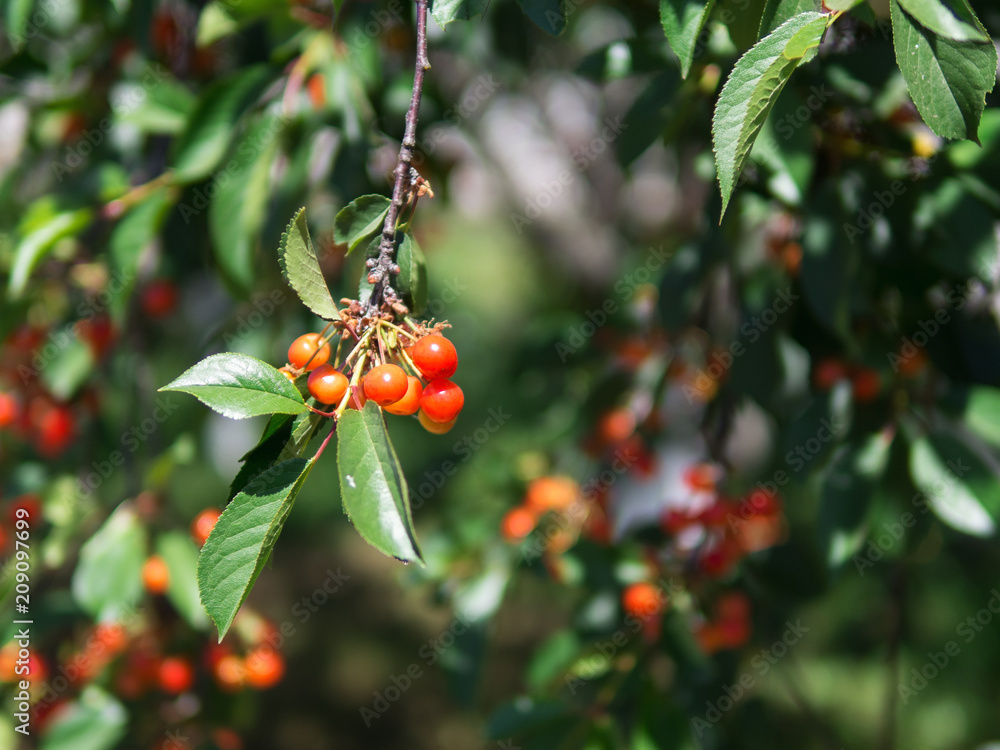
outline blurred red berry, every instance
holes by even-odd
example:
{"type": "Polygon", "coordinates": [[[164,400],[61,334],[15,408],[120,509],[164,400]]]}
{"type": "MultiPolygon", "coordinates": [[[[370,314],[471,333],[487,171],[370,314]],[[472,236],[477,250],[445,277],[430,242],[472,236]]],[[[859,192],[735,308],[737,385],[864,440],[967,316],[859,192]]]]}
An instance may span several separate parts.
{"type": "Polygon", "coordinates": [[[272,687],[280,681],[285,671],[285,665],[283,657],[273,649],[267,646],[252,649],[245,657],[245,680],[247,684],[256,689],[261,690],[272,687]]]}
{"type": "Polygon", "coordinates": [[[882,381],[880,373],[876,370],[869,368],[861,368],[852,376],[852,387],[855,400],[860,403],[868,403],[873,401],[879,396],[882,385],[882,381]]]}
{"type": "Polygon", "coordinates": [[[641,618],[647,618],[657,615],[664,609],[665,597],[661,596],[659,589],[653,584],[648,582],[642,582],[629,585],[622,593],[622,607],[627,614],[641,618]]]}
{"type": "Polygon", "coordinates": [[[199,546],[203,545],[210,535],[222,513],[221,509],[215,508],[209,508],[199,513],[193,521],[191,525],[191,535],[199,546]]]}
{"type": "Polygon", "coordinates": [[[168,657],[161,661],[158,672],[158,684],[164,692],[175,695],[185,692],[191,688],[194,682],[194,670],[190,662],[182,657],[168,657]]]}
{"type": "Polygon", "coordinates": [[[144,315],[151,319],[160,319],[168,316],[176,310],[178,299],[178,292],[175,283],[168,279],[157,279],[149,282],[140,293],[140,306],[144,315]]]}
{"type": "Polygon", "coordinates": [[[21,415],[21,403],[17,396],[9,392],[0,392],[0,428],[7,427],[16,423],[21,415]]]}

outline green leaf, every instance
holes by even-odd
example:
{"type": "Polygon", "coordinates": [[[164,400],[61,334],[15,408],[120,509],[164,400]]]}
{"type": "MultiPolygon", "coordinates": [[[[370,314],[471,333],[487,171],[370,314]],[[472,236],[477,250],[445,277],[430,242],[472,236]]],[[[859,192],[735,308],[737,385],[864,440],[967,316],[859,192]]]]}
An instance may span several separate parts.
{"type": "Polygon", "coordinates": [[[566,30],[568,19],[567,10],[562,0],[518,0],[519,5],[524,13],[541,29],[552,36],[559,36],[566,30]]]}
{"type": "Polygon", "coordinates": [[[283,273],[289,284],[308,308],[319,317],[328,320],[339,320],[339,314],[326,282],[309,235],[304,208],[301,208],[291,220],[282,236],[279,248],[279,259],[283,273]]]}
{"type": "Polygon", "coordinates": [[[715,18],[720,20],[727,28],[732,43],[741,51],[749,50],[759,39],[758,34],[767,0],[718,0],[715,18]]]}
{"type": "Polygon", "coordinates": [[[443,28],[449,23],[456,20],[469,20],[485,12],[489,4],[489,0],[434,0],[431,7],[431,13],[438,24],[443,28]]]}
{"type": "Polygon", "coordinates": [[[64,211],[55,214],[23,235],[14,250],[14,259],[8,285],[10,299],[16,299],[21,296],[32,273],[38,265],[60,240],[78,233],[91,222],[91,212],[88,208],[72,211],[64,211]]]}
{"type": "Polygon", "coordinates": [[[762,15],[759,34],[765,36],[771,33],[781,25],[795,16],[805,12],[821,12],[823,4],[821,0],[768,0],[766,4],[762,15]]]}
{"type": "Polygon", "coordinates": [[[149,194],[145,199],[130,210],[116,225],[109,238],[109,255],[113,271],[118,276],[110,306],[116,319],[121,320],[127,311],[127,299],[136,282],[144,253],[156,238],[175,199],[174,194],[165,188],[160,188],[149,194]]]}
{"type": "Polygon", "coordinates": [[[346,410],[340,418],[337,427],[338,448],[337,455],[342,500],[348,517],[365,540],[384,553],[406,562],[413,561],[423,562],[413,527],[406,481],[387,433],[381,410],[370,400],[361,411],[346,410]]]}
{"type": "Polygon", "coordinates": [[[203,547],[198,563],[198,583],[202,603],[218,628],[220,641],[225,635],[271,553],[296,497],[311,470],[313,462],[298,458],[280,463],[255,478],[229,503],[203,547]]]}
{"type": "Polygon", "coordinates": [[[254,252],[259,234],[267,216],[271,170],[278,147],[281,133],[286,121],[273,115],[268,115],[255,122],[232,150],[225,172],[226,180],[217,179],[218,189],[208,208],[208,225],[218,262],[228,278],[238,285],[241,290],[249,290],[257,277],[254,266],[254,252]]]}
{"type": "Polygon", "coordinates": [[[240,419],[274,413],[297,414],[307,409],[299,390],[276,368],[248,355],[233,353],[211,355],[192,367],[159,391],[177,391],[189,393],[217,412],[234,419],[240,419]]]}
{"type": "Polygon", "coordinates": [[[984,109],[986,94],[993,90],[996,80],[997,52],[992,43],[958,42],[943,38],[923,28],[893,0],[891,12],[896,59],[912,99],[926,124],[941,137],[957,139],[966,138],[978,142],[978,125],[984,109]]]}
{"type": "Polygon", "coordinates": [[[311,440],[315,437],[327,418],[312,412],[305,412],[295,417],[289,438],[279,454],[278,460],[285,460],[301,456],[311,440]]]}
{"type": "Polygon", "coordinates": [[[965,406],[964,417],[964,423],[967,428],[993,446],[1000,448],[1000,389],[983,386],[975,386],[970,389],[965,406]]]}
{"type": "Polygon", "coordinates": [[[822,478],[821,501],[819,519],[820,543],[830,567],[838,567],[851,557],[865,541],[869,507],[875,491],[887,468],[893,436],[885,433],[878,433],[839,448],[822,478]]]}
{"type": "Polygon", "coordinates": [[[713,138],[724,213],[755,139],[778,95],[805,55],[819,45],[827,25],[827,17],[817,13],[803,13],[786,22],[770,35],[759,42],[737,61],[720,95],[713,120],[713,138]]]}
{"type": "Polygon", "coordinates": [[[131,508],[123,503],[81,548],[79,562],[73,574],[71,587],[74,598],[84,610],[102,622],[118,621],[129,612],[142,595],[143,589],[141,571],[146,555],[146,536],[142,525],[131,508]]]}
{"type": "Polygon", "coordinates": [[[420,313],[426,305],[428,300],[428,284],[425,258],[416,240],[411,233],[406,232],[396,253],[396,263],[400,268],[400,272],[393,280],[394,287],[414,315],[420,313]]]}
{"type": "Polygon", "coordinates": [[[69,401],[89,378],[93,371],[95,361],[91,347],[70,330],[63,330],[58,341],[67,341],[44,365],[41,374],[42,380],[49,392],[59,401],[69,401]]]}
{"type": "Polygon", "coordinates": [[[128,718],[127,710],[115,698],[94,685],[86,687],[77,699],[71,701],[54,718],[41,737],[40,750],[108,750],[118,744],[125,734],[128,718]]]}
{"type": "Polygon", "coordinates": [[[336,242],[341,243],[346,243],[348,247],[348,255],[360,244],[376,233],[381,231],[391,200],[381,195],[365,195],[356,199],[339,211],[335,218],[334,226],[336,242]]]}
{"type": "Polygon", "coordinates": [[[257,65],[246,69],[235,75],[218,81],[205,90],[183,133],[175,143],[173,164],[176,182],[187,183],[200,181],[212,173],[227,152],[235,126],[241,115],[256,99],[273,76],[268,65],[257,65]]]}
{"type": "Polygon", "coordinates": [[[241,458],[242,465],[231,484],[227,503],[235,497],[252,479],[265,471],[277,462],[292,435],[293,423],[307,414],[303,413],[297,416],[286,414],[274,414],[269,420],[257,445],[241,458]]]}
{"type": "Polygon", "coordinates": [[[955,529],[976,536],[991,536],[996,530],[995,518],[1000,507],[1000,487],[997,476],[962,443],[950,435],[937,433],[917,440],[910,447],[910,473],[915,485],[923,494],[923,499],[941,520],[955,529]]]}
{"type": "Polygon", "coordinates": [[[17,52],[26,40],[26,34],[31,13],[35,0],[4,0],[0,5],[3,9],[3,19],[7,37],[13,49],[17,52]]]}
{"type": "Polygon", "coordinates": [[[864,0],[825,0],[824,3],[829,10],[834,11],[841,11],[846,12],[866,1],[864,0]]]}
{"type": "Polygon", "coordinates": [[[715,4],[714,0],[660,0],[660,20],[671,48],[679,59],[682,77],[686,78],[695,55],[698,38],[715,4]]]}
{"type": "Polygon", "coordinates": [[[138,80],[127,85],[132,89],[123,95],[130,101],[138,101],[139,105],[122,110],[118,116],[120,122],[137,126],[143,133],[177,136],[183,131],[196,105],[196,98],[187,87],[165,72],[158,72],[155,86],[144,86],[138,80]]]}
{"type": "Polygon", "coordinates": [[[173,606],[194,629],[207,629],[209,621],[199,597],[197,570],[199,550],[187,534],[179,531],[171,531],[159,536],[156,541],[156,553],[164,560],[169,572],[169,583],[166,596],[173,606]]]}
{"type": "Polygon", "coordinates": [[[963,20],[940,0],[897,0],[900,6],[914,19],[928,30],[941,37],[957,41],[969,41],[990,42],[990,37],[981,27],[963,20]]]}
{"type": "Polygon", "coordinates": [[[199,17],[196,35],[196,46],[200,48],[206,47],[223,38],[230,35],[239,29],[240,24],[232,15],[227,5],[222,2],[214,1],[204,7],[199,17]]]}

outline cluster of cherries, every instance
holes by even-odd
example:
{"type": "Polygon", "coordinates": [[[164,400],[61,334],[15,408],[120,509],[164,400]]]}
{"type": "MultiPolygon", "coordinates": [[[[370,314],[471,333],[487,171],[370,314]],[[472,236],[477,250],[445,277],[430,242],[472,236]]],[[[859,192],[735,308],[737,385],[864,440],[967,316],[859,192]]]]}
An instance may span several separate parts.
{"type": "MultiPolygon", "coordinates": [[[[84,386],[71,401],[60,399],[46,388],[42,373],[75,339],[88,348],[95,362],[101,361],[108,353],[118,338],[119,332],[110,317],[103,313],[79,320],[65,331],[38,326],[24,325],[9,334],[0,349],[0,429],[29,444],[44,458],[57,458],[75,443],[80,432],[79,423],[86,415],[96,413],[100,405],[100,394],[92,386],[84,386]]],[[[138,297],[139,307],[145,319],[155,320],[169,316],[176,309],[178,296],[175,283],[166,279],[157,279],[151,281],[140,290],[138,297]]]]}
{"type": "Polygon", "coordinates": [[[369,399],[390,414],[407,416],[416,414],[422,426],[431,433],[444,434],[452,428],[464,404],[464,393],[451,379],[457,369],[458,357],[454,345],[442,335],[433,333],[414,339],[410,345],[399,349],[398,364],[383,360],[350,380],[344,371],[348,366],[346,360],[339,368],[329,363],[331,348],[328,340],[317,332],[299,336],[290,346],[288,352],[289,365],[283,370],[292,380],[301,372],[309,372],[307,386],[310,395],[321,404],[361,409],[369,399]],[[404,365],[413,373],[407,375],[404,365]]]}
{"type": "MultiPolygon", "coordinates": [[[[241,613],[239,620],[255,622],[251,627],[234,627],[238,631],[247,631],[252,634],[245,639],[252,643],[242,656],[234,650],[228,638],[221,644],[208,644],[204,661],[219,688],[230,693],[246,687],[261,690],[272,687],[280,681],[286,669],[283,656],[267,644],[267,634],[273,627],[251,614],[245,615],[241,613]]],[[[194,685],[195,668],[191,660],[181,655],[160,659],[141,654],[125,686],[131,694],[140,691],[150,684],[158,684],[161,690],[170,694],[185,693],[194,685]]],[[[159,555],[152,555],[145,562],[142,571],[143,582],[147,591],[155,597],[166,593],[170,585],[170,572],[166,563],[159,555]]],[[[221,509],[211,508],[200,512],[191,525],[191,535],[199,546],[204,544],[221,515],[221,509]]]]}

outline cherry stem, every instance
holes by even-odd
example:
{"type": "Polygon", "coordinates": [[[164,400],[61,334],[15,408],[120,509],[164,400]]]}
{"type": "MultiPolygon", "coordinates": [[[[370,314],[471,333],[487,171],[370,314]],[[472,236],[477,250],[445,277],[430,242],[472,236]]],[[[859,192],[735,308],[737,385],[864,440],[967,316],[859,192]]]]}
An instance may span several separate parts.
{"type": "Polygon", "coordinates": [[[318,460],[324,451],[334,433],[336,429],[336,423],[335,421],[327,435],[318,449],[312,460],[314,461],[318,460]]]}
{"type": "Polygon", "coordinates": [[[391,202],[383,226],[378,256],[370,274],[377,276],[369,300],[369,309],[377,310],[387,297],[392,301],[396,293],[386,294],[387,290],[391,290],[391,274],[396,248],[396,227],[411,181],[413,152],[416,146],[416,130],[425,72],[430,67],[427,57],[427,35],[426,31],[428,0],[416,0],[416,59],[413,85],[410,105],[406,116],[404,133],[394,174],[395,178],[391,202]]]}

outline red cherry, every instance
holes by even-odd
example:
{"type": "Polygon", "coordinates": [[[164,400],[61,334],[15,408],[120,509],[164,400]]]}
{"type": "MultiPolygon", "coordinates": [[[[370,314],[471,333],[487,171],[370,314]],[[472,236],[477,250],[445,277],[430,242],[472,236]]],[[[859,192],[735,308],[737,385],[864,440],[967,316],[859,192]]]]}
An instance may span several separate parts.
{"type": "Polygon", "coordinates": [[[849,371],[847,364],[837,357],[828,357],[819,361],[814,368],[813,373],[813,381],[816,388],[823,391],[831,389],[839,381],[848,377],[849,371]]]}
{"type": "Polygon", "coordinates": [[[318,401],[324,404],[339,404],[347,390],[349,382],[346,376],[330,364],[323,364],[313,369],[308,378],[308,391],[318,401]]]}
{"type": "Polygon", "coordinates": [[[535,514],[523,505],[509,510],[502,520],[500,528],[502,537],[509,542],[514,542],[522,539],[533,531],[537,522],[535,514]]]}
{"type": "Polygon", "coordinates": [[[166,279],[157,279],[148,283],[142,291],[140,297],[140,305],[144,314],[151,319],[160,319],[168,316],[176,309],[178,298],[177,288],[173,281],[166,279]]]}
{"type": "Polygon", "coordinates": [[[17,422],[21,414],[21,405],[19,400],[14,394],[7,392],[0,392],[0,428],[9,426],[17,422]]]}
{"type": "Polygon", "coordinates": [[[144,564],[142,570],[142,577],[145,588],[151,593],[155,595],[160,595],[166,592],[169,586],[170,578],[168,567],[165,562],[161,557],[155,555],[148,558],[144,564]]]}
{"type": "Polygon", "coordinates": [[[243,659],[233,654],[229,654],[219,659],[214,668],[213,673],[217,683],[221,689],[227,692],[238,692],[245,684],[246,671],[243,659]]]}
{"type": "Polygon", "coordinates": [[[419,408],[419,401],[423,391],[423,387],[419,378],[412,376],[407,376],[407,390],[404,396],[399,400],[392,404],[385,406],[385,411],[395,415],[403,415],[403,416],[415,414],[419,408]]]}
{"type": "Polygon", "coordinates": [[[881,390],[881,376],[878,371],[870,368],[860,368],[854,375],[852,379],[852,386],[854,398],[858,403],[867,403],[873,401],[878,397],[881,390]]]}
{"type": "Polygon", "coordinates": [[[199,513],[191,524],[191,532],[192,536],[199,546],[203,545],[210,535],[223,511],[216,508],[209,508],[199,513]]]}
{"type": "Polygon", "coordinates": [[[399,366],[392,364],[383,364],[371,369],[365,376],[363,380],[363,387],[366,398],[371,400],[380,406],[384,406],[395,403],[406,395],[408,388],[408,382],[406,374],[399,366]]]}
{"type": "Polygon", "coordinates": [[[194,682],[194,670],[190,662],[182,657],[168,657],[161,661],[158,672],[158,682],[160,687],[164,692],[175,695],[185,692],[191,688],[194,682]]]}
{"type": "Polygon", "coordinates": [[[308,333],[297,338],[290,346],[288,352],[288,362],[298,369],[312,370],[328,361],[331,351],[329,344],[324,342],[319,333],[308,333]]]}
{"type": "Polygon", "coordinates": [[[265,646],[256,648],[249,652],[245,659],[245,679],[248,685],[259,690],[270,688],[277,684],[283,676],[285,671],[285,665],[283,657],[272,648],[265,646]]]}
{"type": "Polygon", "coordinates": [[[307,84],[307,89],[309,97],[314,108],[318,110],[323,108],[326,103],[325,82],[322,74],[317,73],[311,76],[307,84]]]}
{"type": "Polygon", "coordinates": [[[74,440],[76,431],[76,424],[74,416],[68,407],[59,405],[49,405],[38,410],[38,415],[35,424],[35,442],[37,450],[45,457],[54,457],[64,452],[74,440]]]}
{"type": "Polygon", "coordinates": [[[424,389],[420,398],[420,408],[427,418],[438,423],[445,423],[455,420],[464,405],[464,394],[458,386],[449,380],[439,379],[430,382],[424,389]]]}
{"type": "Polygon", "coordinates": [[[656,586],[647,582],[641,582],[630,585],[622,593],[622,607],[627,614],[642,618],[652,617],[662,611],[664,607],[664,600],[656,586]]]}
{"type": "Polygon", "coordinates": [[[567,512],[581,496],[581,490],[577,482],[566,476],[543,476],[532,481],[528,486],[524,500],[525,507],[538,514],[543,514],[548,511],[561,512],[567,512]]]}
{"type": "Polygon", "coordinates": [[[456,372],[458,360],[457,352],[454,346],[448,339],[436,334],[431,334],[417,341],[408,351],[410,358],[423,375],[429,380],[450,378],[456,372]]]}

